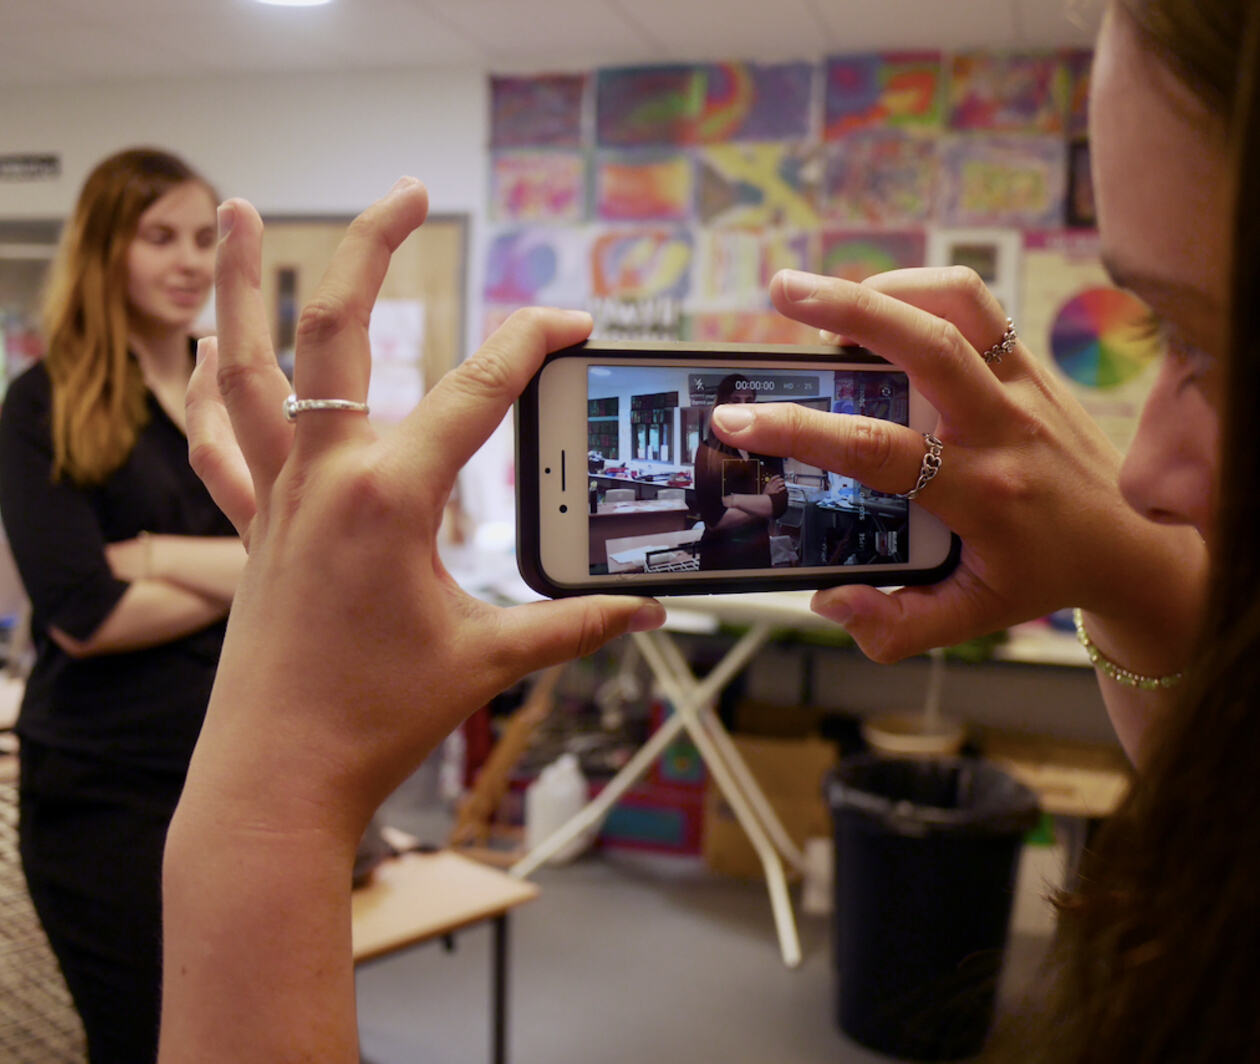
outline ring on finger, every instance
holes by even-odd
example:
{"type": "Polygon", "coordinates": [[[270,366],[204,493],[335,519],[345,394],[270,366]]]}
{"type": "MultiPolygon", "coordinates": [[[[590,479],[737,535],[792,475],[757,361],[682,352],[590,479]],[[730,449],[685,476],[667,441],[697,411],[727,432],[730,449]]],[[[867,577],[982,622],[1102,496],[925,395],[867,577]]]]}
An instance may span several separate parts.
{"type": "Polygon", "coordinates": [[[369,414],[369,408],[367,403],[338,398],[320,399],[298,399],[295,394],[291,394],[284,400],[283,409],[285,419],[291,422],[295,421],[300,413],[317,410],[329,410],[369,414]]]}
{"type": "Polygon", "coordinates": [[[1017,341],[1018,337],[1012,320],[1009,316],[1006,320],[1006,328],[1000,340],[983,352],[981,356],[986,364],[993,365],[1001,363],[1003,357],[1011,352],[1017,341]]]}
{"type": "Polygon", "coordinates": [[[904,493],[898,493],[896,497],[910,501],[914,500],[938,474],[942,465],[943,444],[933,433],[924,433],[925,450],[916,484],[908,491],[904,493]]]}

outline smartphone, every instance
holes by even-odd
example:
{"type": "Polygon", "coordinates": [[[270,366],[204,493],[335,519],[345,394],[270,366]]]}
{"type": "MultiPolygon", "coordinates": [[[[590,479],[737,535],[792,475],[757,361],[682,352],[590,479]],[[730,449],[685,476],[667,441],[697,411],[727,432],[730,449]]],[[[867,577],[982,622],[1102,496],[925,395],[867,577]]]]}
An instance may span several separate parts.
{"type": "Polygon", "coordinates": [[[935,428],[938,414],[910,384],[906,373],[863,348],[589,341],[550,355],[516,404],[517,560],[526,583],[549,597],[605,591],[662,595],[810,588],[855,582],[883,585],[929,584],[945,577],[957,562],[961,544],[938,519],[914,504],[797,460],[736,451],[719,441],[708,425],[715,404],[794,402],[833,414],[881,417],[927,433],[935,428]]]}

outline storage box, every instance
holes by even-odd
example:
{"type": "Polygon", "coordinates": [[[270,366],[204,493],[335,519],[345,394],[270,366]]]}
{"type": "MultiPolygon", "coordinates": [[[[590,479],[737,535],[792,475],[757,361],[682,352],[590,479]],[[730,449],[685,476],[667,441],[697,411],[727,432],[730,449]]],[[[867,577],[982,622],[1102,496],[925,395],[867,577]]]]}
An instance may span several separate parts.
{"type": "MultiPolygon", "coordinates": [[[[776,739],[735,735],[735,744],[790,837],[799,847],[810,836],[830,837],[832,832],[830,816],[823,792],[823,776],[836,762],[839,754],[834,744],[818,738],[796,739],[776,739]]],[[[709,867],[720,874],[743,878],[760,877],[763,873],[762,864],[730,806],[710,777],[705,799],[702,853],[709,867]]]]}

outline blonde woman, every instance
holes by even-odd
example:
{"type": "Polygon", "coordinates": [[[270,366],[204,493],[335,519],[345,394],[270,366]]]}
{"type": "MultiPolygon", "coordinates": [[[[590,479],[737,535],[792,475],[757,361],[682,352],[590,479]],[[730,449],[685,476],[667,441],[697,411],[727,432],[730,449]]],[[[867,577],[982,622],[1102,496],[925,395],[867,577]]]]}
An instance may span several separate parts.
{"type": "Polygon", "coordinates": [[[165,834],[202,721],[221,646],[228,609],[245,556],[238,537],[189,466],[182,397],[195,362],[190,331],[211,290],[215,239],[215,192],[186,163],[166,152],[137,148],[112,155],[93,169],[81,193],[47,282],[43,312],[47,356],[11,384],[0,413],[0,511],[32,609],[32,639],[36,653],[17,727],[21,738],[21,854],[30,892],[83,1020],[92,1062],[141,1062],[155,1059],[160,981],[160,860],[165,834]]]}

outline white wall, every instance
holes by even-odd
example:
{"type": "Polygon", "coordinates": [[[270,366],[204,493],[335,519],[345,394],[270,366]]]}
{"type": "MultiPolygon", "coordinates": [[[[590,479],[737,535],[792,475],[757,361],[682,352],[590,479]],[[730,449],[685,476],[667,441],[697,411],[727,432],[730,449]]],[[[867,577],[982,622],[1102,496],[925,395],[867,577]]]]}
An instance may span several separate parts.
{"type": "Polygon", "coordinates": [[[0,184],[0,217],[7,219],[60,219],[68,214],[87,171],[102,157],[125,146],[149,143],[178,152],[212,180],[222,196],[243,195],[265,214],[354,214],[388,189],[400,175],[419,176],[429,187],[432,212],[470,214],[467,337],[480,337],[481,226],[486,198],[487,76],[482,68],[451,68],[133,82],[71,87],[33,87],[0,91],[0,153],[55,153],[61,156],[62,174],[58,180],[0,184]]]}

